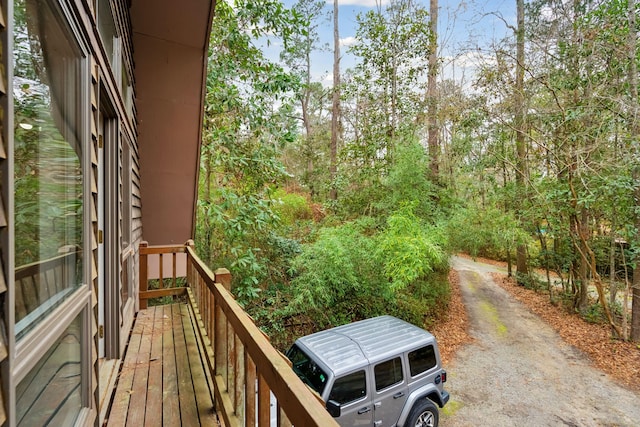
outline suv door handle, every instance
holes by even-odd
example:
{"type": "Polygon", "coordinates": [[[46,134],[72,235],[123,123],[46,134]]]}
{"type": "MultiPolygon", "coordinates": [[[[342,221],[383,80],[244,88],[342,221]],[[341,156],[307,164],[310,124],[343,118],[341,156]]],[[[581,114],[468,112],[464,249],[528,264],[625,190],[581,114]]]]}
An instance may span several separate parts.
{"type": "Polygon", "coordinates": [[[403,392],[399,392],[393,395],[394,400],[395,399],[397,399],[402,397],[406,394],[403,392]]]}
{"type": "Polygon", "coordinates": [[[364,414],[367,413],[371,411],[371,408],[370,407],[366,407],[361,409],[356,413],[360,414],[364,414]]]}

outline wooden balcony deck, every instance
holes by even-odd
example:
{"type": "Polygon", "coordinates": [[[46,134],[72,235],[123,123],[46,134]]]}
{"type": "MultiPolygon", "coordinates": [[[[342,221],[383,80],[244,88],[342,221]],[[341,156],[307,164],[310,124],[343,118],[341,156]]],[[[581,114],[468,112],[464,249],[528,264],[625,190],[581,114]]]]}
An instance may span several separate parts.
{"type": "Polygon", "coordinates": [[[155,246],[140,245],[140,311],[134,325],[107,420],[106,426],[210,426],[223,425],[227,427],[289,427],[293,424],[308,427],[330,427],[338,425],[325,409],[320,399],[294,373],[285,357],[276,350],[234,299],[230,292],[231,278],[230,272],[222,268],[212,272],[196,255],[191,241],[185,245],[155,246]],[[181,294],[188,303],[147,308],[147,299],[181,294]]]}
{"type": "Polygon", "coordinates": [[[190,307],[185,303],[152,307],[140,311],[137,316],[118,381],[111,410],[107,420],[106,426],[219,426],[214,407],[213,381],[203,361],[204,349],[194,325],[190,307]]]}

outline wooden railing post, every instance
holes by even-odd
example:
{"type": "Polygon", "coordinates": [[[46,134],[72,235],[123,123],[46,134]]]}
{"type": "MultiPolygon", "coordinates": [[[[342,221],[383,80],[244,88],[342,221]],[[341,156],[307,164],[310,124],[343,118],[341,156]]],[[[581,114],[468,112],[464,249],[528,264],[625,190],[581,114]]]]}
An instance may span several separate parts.
{"type": "MultiPolygon", "coordinates": [[[[148,290],[148,255],[142,249],[148,247],[148,241],[142,241],[139,246],[139,292],[143,292],[148,290]]],[[[139,303],[140,309],[147,309],[147,299],[139,299],[139,303]]]]}
{"type": "Polygon", "coordinates": [[[231,274],[229,270],[225,268],[218,268],[215,272],[215,280],[217,283],[221,283],[226,290],[230,292],[231,292],[231,274]]]}

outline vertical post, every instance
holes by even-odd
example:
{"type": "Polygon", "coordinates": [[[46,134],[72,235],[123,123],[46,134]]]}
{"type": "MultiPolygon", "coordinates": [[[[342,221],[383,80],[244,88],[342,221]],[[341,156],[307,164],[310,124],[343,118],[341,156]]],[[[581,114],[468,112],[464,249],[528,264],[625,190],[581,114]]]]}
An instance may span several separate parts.
{"type": "Polygon", "coordinates": [[[266,382],[260,373],[258,373],[258,415],[258,427],[269,427],[270,423],[270,390],[266,382]]]}
{"type": "Polygon", "coordinates": [[[255,427],[256,425],[256,367],[246,349],[246,347],[243,347],[244,354],[245,376],[245,388],[244,392],[245,398],[245,420],[244,427],[255,427]]]}
{"type": "Polygon", "coordinates": [[[234,389],[235,397],[235,412],[237,417],[242,421],[245,414],[244,405],[244,390],[246,386],[245,373],[245,349],[239,337],[235,334],[235,350],[236,354],[235,363],[235,385],[234,389]]]}
{"type": "MultiPolygon", "coordinates": [[[[190,258],[190,254],[188,250],[185,250],[186,257],[187,275],[187,282],[186,286],[195,286],[195,279],[201,275],[194,275],[190,267],[193,265],[193,259],[190,258]]],[[[190,239],[185,242],[185,247],[189,248],[195,252],[195,245],[194,240],[190,239]]]]}
{"type": "MultiPolygon", "coordinates": [[[[142,241],[139,246],[139,261],[140,265],[139,270],[139,293],[146,292],[148,289],[148,256],[146,252],[146,248],[148,247],[148,242],[142,241]]],[[[140,309],[147,309],[147,299],[139,298],[140,309]]]]}
{"type": "MultiPolygon", "coordinates": [[[[214,301],[215,307],[215,337],[214,341],[215,375],[220,375],[225,379],[227,390],[229,390],[228,371],[227,367],[229,359],[228,350],[228,327],[226,318],[218,301],[214,301]]],[[[228,291],[230,291],[231,285],[231,274],[226,268],[220,268],[215,271],[215,283],[219,283],[228,291]]]]}
{"type": "Polygon", "coordinates": [[[231,274],[228,269],[224,268],[218,268],[215,272],[215,282],[218,283],[222,284],[225,289],[230,292],[231,290],[231,274]]]}

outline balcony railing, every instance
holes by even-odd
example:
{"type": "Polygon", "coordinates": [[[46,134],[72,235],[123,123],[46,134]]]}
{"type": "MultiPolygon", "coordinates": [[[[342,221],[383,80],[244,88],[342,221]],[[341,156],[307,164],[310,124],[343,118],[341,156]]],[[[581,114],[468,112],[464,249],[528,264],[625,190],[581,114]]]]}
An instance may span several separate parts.
{"type": "Polygon", "coordinates": [[[145,308],[149,298],[186,294],[198,324],[198,332],[207,350],[205,363],[214,381],[215,409],[227,426],[318,426],[338,426],[335,421],[324,408],[321,399],[315,394],[295,375],[287,359],[272,346],[268,339],[236,302],[230,292],[231,276],[227,269],[210,270],[196,254],[191,240],[186,245],[170,246],[149,246],[143,242],[140,247],[140,307],[145,308]],[[150,282],[154,284],[157,289],[148,289],[150,282]],[[180,284],[181,278],[186,276],[186,282],[180,284]],[[277,403],[272,407],[272,396],[277,403]]]}

